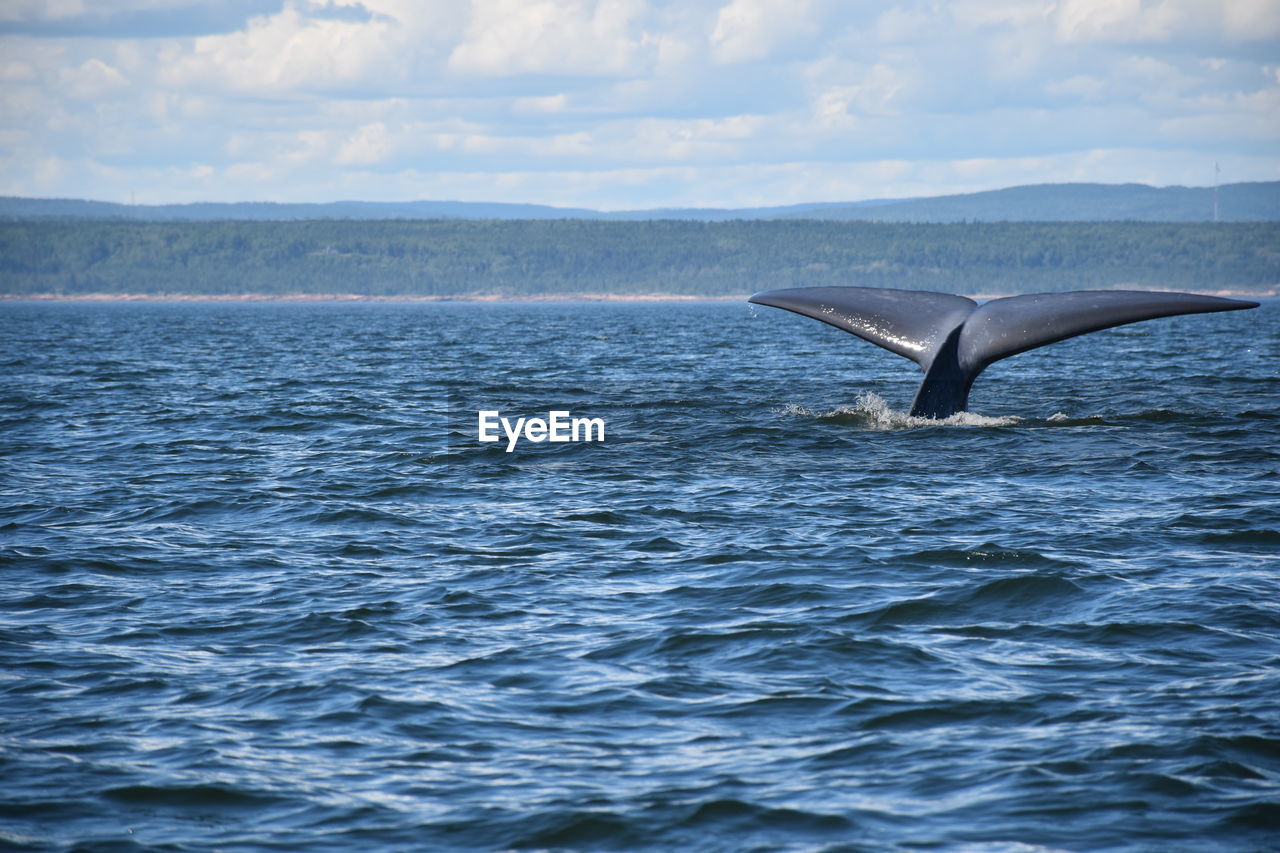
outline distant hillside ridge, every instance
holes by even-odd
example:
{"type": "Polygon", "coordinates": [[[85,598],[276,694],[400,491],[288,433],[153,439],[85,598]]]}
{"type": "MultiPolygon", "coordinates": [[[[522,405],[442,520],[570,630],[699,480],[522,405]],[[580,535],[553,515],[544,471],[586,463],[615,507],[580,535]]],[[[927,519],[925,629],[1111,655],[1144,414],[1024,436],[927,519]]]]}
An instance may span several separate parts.
{"type": "Polygon", "coordinates": [[[526,220],[569,219],[628,221],[668,220],[717,221],[794,219],[912,223],[995,222],[1214,222],[1234,222],[1280,221],[1280,181],[1225,184],[1219,187],[1157,187],[1141,184],[1064,183],[1020,186],[982,192],[924,198],[868,200],[735,209],[697,208],[609,211],[530,204],[449,201],[289,203],[255,202],[131,205],[89,200],[0,197],[0,220],[17,221],[36,219],[73,220],[194,221],[398,220],[526,220]]]}
{"type": "Polygon", "coordinates": [[[1155,222],[1211,222],[1216,220],[1225,222],[1280,221],[1280,182],[1253,182],[1210,187],[1154,187],[1142,184],[1102,184],[1084,183],[1029,185],[976,193],[886,202],[872,207],[826,209],[820,218],[891,222],[1076,222],[1116,221],[1155,222]]]}

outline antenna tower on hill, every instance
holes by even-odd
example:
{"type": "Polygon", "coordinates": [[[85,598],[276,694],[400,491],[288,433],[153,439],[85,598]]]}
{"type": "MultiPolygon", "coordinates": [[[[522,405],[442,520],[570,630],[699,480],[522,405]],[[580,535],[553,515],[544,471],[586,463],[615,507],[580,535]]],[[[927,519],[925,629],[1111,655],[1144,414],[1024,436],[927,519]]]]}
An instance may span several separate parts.
{"type": "Polygon", "coordinates": [[[1213,220],[1215,223],[1219,222],[1219,201],[1218,192],[1220,180],[1220,169],[1219,164],[1215,161],[1215,178],[1213,198],[1213,220]]]}

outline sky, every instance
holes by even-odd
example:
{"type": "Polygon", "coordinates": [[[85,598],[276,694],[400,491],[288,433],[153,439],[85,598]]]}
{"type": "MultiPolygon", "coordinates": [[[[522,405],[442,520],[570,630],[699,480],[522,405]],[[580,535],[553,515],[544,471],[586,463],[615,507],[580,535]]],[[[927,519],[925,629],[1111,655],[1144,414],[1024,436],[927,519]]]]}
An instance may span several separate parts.
{"type": "Polygon", "coordinates": [[[77,198],[144,204],[207,201],[457,200],[535,203],[611,210],[668,207],[741,207],[950,194],[1025,184],[1081,181],[1193,186],[1280,179],[1280,0],[961,0],[953,3],[837,0],[42,0],[0,0],[0,195],[77,198]]]}

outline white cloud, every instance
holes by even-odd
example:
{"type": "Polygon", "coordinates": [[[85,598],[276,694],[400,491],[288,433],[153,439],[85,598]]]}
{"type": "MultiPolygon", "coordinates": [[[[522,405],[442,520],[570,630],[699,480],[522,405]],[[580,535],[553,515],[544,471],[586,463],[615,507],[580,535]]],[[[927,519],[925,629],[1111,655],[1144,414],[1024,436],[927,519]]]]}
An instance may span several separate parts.
{"type": "Polygon", "coordinates": [[[334,159],[336,164],[367,165],[382,163],[391,153],[394,147],[386,125],[382,122],[376,122],[360,128],[342,144],[334,159]]]}
{"type": "Polygon", "coordinates": [[[0,84],[7,83],[18,83],[35,81],[38,77],[35,67],[28,62],[14,61],[0,63],[0,84]]]}
{"type": "Polygon", "coordinates": [[[646,6],[638,0],[492,0],[472,4],[471,18],[463,41],[452,51],[448,66],[457,73],[487,76],[508,76],[524,74],[601,76],[639,73],[651,60],[657,43],[641,27],[646,6]]]}
{"type": "Polygon", "coordinates": [[[247,95],[295,96],[375,93],[382,97],[418,88],[421,80],[437,75],[463,24],[464,14],[451,0],[370,0],[359,5],[372,13],[368,20],[311,15],[308,2],[289,0],[278,13],[252,18],[242,30],[228,34],[203,36],[186,43],[172,41],[166,46],[169,54],[161,73],[161,83],[171,88],[187,90],[226,90],[247,95]]]}
{"type": "Polygon", "coordinates": [[[102,98],[113,92],[118,92],[128,87],[129,82],[118,70],[95,58],[86,61],[78,67],[62,69],[60,82],[63,91],[74,98],[85,100],[102,98]]]}
{"type": "Polygon", "coordinates": [[[553,95],[536,97],[520,97],[515,99],[512,106],[515,113],[536,115],[553,114],[560,114],[566,112],[569,108],[569,103],[567,95],[563,93],[553,95]]]}
{"type": "Polygon", "coordinates": [[[729,4],[719,10],[711,37],[711,43],[715,57],[719,62],[732,63],[760,60],[767,58],[779,49],[815,32],[815,23],[811,20],[812,10],[809,0],[732,0],[729,4]]]}
{"type": "Polygon", "coordinates": [[[946,27],[945,17],[933,10],[924,8],[892,6],[881,13],[875,20],[874,31],[877,40],[880,44],[889,45],[906,42],[917,42],[946,27]]]}
{"type": "Polygon", "coordinates": [[[847,118],[870,115],[894,115],[900,113],[897,102],[905,87],[901,73],[883,62],[856,72],[856,82],[846,85],[834,85],[822,90],[815,99],[814,112],[820,124],[827,127],[836,127],[845,122],[847,118]]]}
{"type": "Polygon", "coordinates": [[[971,27],[1006,27],[1023,31],[1035,29],[1047,21],[1054,12],[1056,4],[1052,2],[1019,2],[1015,0],[1004,2],[989,0],[960,0],[949,5],[952,20],[961,25],[971,27]]]}
{"type": "MultiPolygon", "coordinates": [[[[824,0],[362,0],[322,6],[310,0],[287,0],[243,21],[235,32],[197,37],[61,37],[1,26],[0,105],[0,193],[120,198],[139,188],[185,201],[206,198],[469,198],[615,207],[776,203],[959,191],[1027,181],[1098,180],[1208,183],[1203,164],[1220,160],[1233,180],[1280,177],[1280,69],[1266,40],[1280,37],[1278,0],[957,0],[883,0],[857,5],[824,0]]],[[[170,16],[185,0],[103,0],[102,4],[0,2],[0,20],[82,20],[125,12],[145,31],[150,10],[170,16]]]]}
{"type": "Polygon", "coordinates": [[[1220,5],[1223,16],[1224,34],[1231,41],[1268,40],[1280,37],[1280,4],[1272,0],[1231,0],[1220,5]]]}
{"type": "Polygon", "coordinates": [[[1272,0],[1156,0],[1150,3],[1139,0],[1063,0],[1056,10],[1056,26],[1059,37],[1068,42],[1110,41],[1117,42],[1162,42],[1178,39],[1220,38],[1229,41],[1255,41],[1273,38],[1280,32],[1280,6],[1272,0]]]}
{"type": "Polygon", "coordinates": [[[1109,89],[1108,83],[1098,77],[1087,74],[1081,74],[1072,76],[1064,80],[1051,82],[1046,85],[1046,91],[1052,94],[1073,96],[1086,101],[1099,100],[1109,89]]]}
{"type": "Polygon", "coordinates": [[[389,28],[385,23],[364,23],[306,18],[291,4],[275,16],[255,19],[245,31],[223,36],[206,36],[196,40],[193,48],[164,72],[164,80],[170,87],[181,89],[215,89],[224,87],[244,92],[273,93],[313,90],[345,85],[349,81],[365,79],[382,71],[386,54],[380,43],[389,28]]]}

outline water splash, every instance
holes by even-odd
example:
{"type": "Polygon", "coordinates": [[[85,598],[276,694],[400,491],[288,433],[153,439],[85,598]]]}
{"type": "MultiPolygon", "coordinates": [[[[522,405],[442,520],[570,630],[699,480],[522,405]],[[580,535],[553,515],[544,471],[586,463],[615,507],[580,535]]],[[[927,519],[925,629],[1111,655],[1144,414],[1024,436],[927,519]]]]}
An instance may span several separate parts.
{"type": "Polygon", "coordinates": [[[776,411],[800,417],[848,423],[872,430],[893,430],[943,426],[990,427],[1012,426],[1022,422],[1021,418],[1014,416],[985,416],[970,412],[959,412],[945,419],[934,419],[912,416],[908,412],[894,409],[882,398],[873,392],[861,392],[852,406],[843,406],[827,411],[817,411],[798,404],[789,404],[776,411]]]}

